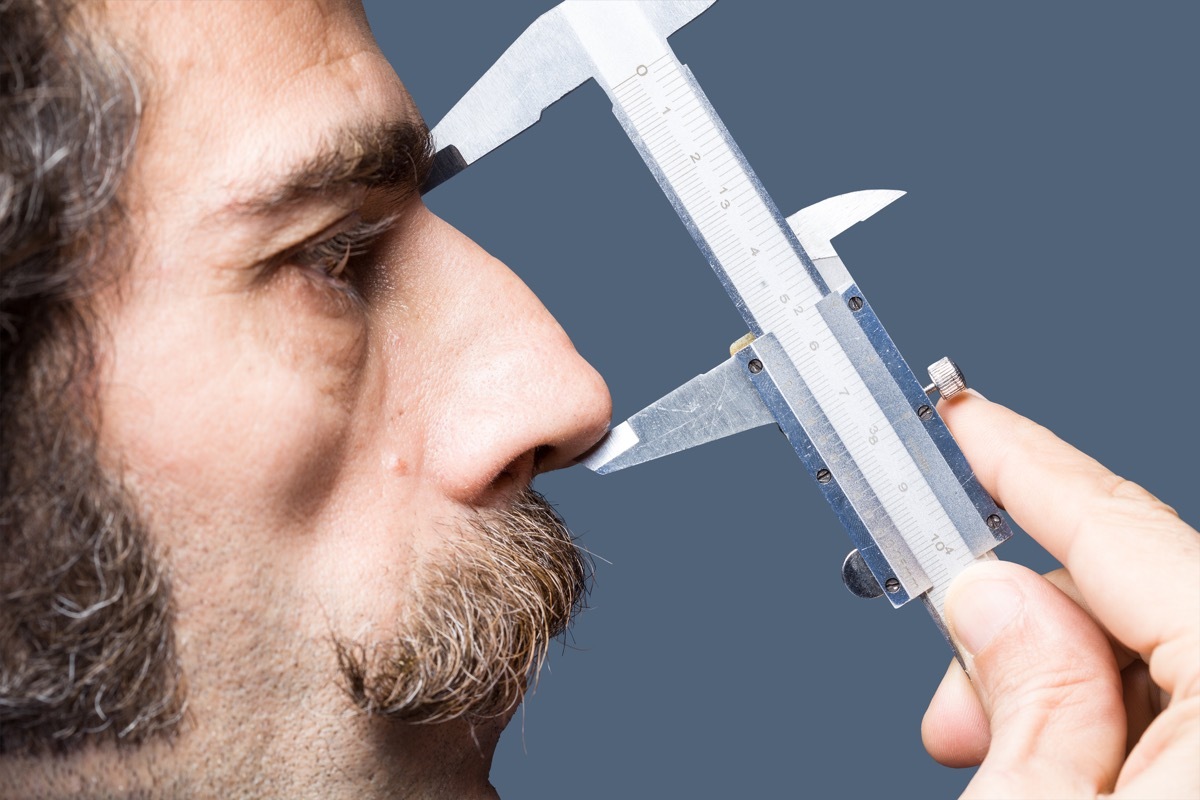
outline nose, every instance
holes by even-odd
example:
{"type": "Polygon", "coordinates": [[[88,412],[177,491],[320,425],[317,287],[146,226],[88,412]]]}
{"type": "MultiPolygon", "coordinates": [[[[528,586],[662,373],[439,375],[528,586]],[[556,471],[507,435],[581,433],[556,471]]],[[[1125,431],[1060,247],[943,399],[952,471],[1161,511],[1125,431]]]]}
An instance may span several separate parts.
{"type": "Polygon", "coordinates": [[[611,418],[611,399],[606,385],[595,369],[578,354],[564,330],[523,282],[507,267],[430,211],[422,212],[422,257],[434,259],[425,296],[432,296],[438,337],[426,363],[434,369],[428,384],[435,407],[426,406],[427,429],[424,462],[427,473],[437,478],[446,494],[464,503],[485,503],[489,493],[524,487],[538,473],[569,466],[606,432],[611,418]]]}

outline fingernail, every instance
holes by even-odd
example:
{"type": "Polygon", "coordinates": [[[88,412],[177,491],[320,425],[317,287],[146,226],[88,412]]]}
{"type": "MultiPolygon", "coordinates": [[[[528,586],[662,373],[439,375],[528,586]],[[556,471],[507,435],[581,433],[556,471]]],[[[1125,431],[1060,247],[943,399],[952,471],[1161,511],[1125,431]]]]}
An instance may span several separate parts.
{"type": "Polygon", "coordinates": [[[976,396],[982,399],[986,400],[987,398],[981,393],[977,390],[972,387],[968,387],[965,392],[976,396]]]}
{"type": "Polygon", "coordinates": [[[1007,580],[989,578],[975,581],[963,587],[957,592],[949,609],[954,633],[964,648],[972,655],[980,653],[994,638],[1017,618],[1023,607],[1023,598],[1015,585],[1007,580]]]}

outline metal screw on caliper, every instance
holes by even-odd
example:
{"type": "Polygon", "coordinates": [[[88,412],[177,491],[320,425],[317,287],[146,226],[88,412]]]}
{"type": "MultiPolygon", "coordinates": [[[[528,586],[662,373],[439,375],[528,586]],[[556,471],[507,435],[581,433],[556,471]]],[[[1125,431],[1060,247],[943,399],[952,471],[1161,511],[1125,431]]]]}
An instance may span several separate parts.
{"type": "MultiPolygon", "coordinates": [[[[926,394],[932,396],[936,390],[945,400],[951,398],[967,388],[965,377],[957,365],[949,357],[944,357],[927,368],[932,383],[924,388],[926,394]]],[[[933,411],[931,406],[923,404],[917,408],[917,414],[922,421],[927,421],[933,417],[933,411]]]]}
{"type": "Polygon", "coordinates": [[[959,367],[947,356],[928,366],[927,371],[932,383],[924,388],[925,393],[932,396],[935,390],[945,399],[949,399],[967,388],[965,378],[959,367]]]}

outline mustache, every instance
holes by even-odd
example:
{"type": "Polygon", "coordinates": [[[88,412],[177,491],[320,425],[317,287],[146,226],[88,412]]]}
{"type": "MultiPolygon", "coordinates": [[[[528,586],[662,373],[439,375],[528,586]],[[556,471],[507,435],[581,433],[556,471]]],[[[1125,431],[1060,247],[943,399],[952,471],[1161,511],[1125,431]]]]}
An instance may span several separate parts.
{"type": "Polygon", "coordinates": [[[585,604],[594,574],[593,560],[577,546],[565,522],[543,496],[526,488],[506,509],[479,511],[465,521],[469,533],[449,544],[420,579],[413,609],[399,633],[389,641],[370,643],[333,639],[343,687],[356,705],[366,713],[414,723],[438,723],[458,718],[481,719],[503,716],[518,706],[531,679],[535,682],[552,640],[564,633],[585,604]]]}

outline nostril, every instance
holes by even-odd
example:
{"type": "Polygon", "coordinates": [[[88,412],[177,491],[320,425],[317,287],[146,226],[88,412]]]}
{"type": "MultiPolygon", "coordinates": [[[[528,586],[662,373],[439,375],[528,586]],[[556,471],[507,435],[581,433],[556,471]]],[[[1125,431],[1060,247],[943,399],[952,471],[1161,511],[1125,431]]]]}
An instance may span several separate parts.
{"type": "Polygon", "coordinates": [[[609,432],[610,416],[606,415],[597,419],[568,440],[556,445],[541,445],[534,450],[535,475],[570,467],[576,464],[578,460],[589,451],[609,432]]]}
{"type": "Polygon", "coordinates": [[[508,463],[493,479],[491,485],[493,491],[505,492],[524,489],[530,485],[533,479],[538,473],[538,464],[541,457],[540,452],[544,447],[539,447],[526,451],[517,458],[508,463]]]}
{"type": "Polygon", "coordinates": [[[554,446],[543,444],[534,448],[533,455],[533,475],[541,474],[544,464],[547,459],[554,451],[554,446]]]}

